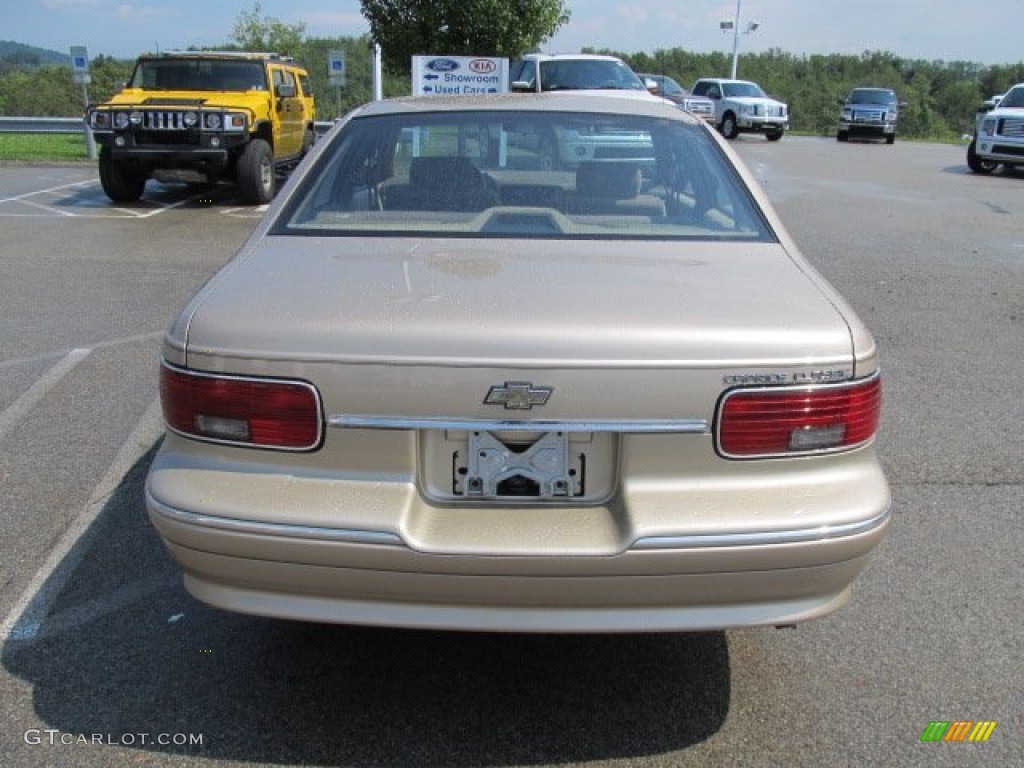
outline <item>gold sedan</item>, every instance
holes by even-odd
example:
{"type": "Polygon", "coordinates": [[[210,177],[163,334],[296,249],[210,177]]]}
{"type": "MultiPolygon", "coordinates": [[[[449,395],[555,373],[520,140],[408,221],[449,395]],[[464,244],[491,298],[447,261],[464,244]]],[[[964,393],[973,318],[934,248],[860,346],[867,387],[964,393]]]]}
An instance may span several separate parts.
{"type": "Polygon", "coordinates": [[[185,307],[164,338],[160,385],[168,432],[147,479],[149,517],[184,570],[187,588],[202,601],[230,610],[300,620],[409,627],[526,632],[647,632],[790,624],[839,609],[888,526],[890,495],[874,446],[881,401],[878,349],[854,311],[805,260],[740,160],[701,119],[658,101],[588,93],[411,99],[367,104],[333,128],[289,181],[242,249],[185,307]],[[553,169],[536,150],[551,135],[587,137],[605,150],[553,169]]]}

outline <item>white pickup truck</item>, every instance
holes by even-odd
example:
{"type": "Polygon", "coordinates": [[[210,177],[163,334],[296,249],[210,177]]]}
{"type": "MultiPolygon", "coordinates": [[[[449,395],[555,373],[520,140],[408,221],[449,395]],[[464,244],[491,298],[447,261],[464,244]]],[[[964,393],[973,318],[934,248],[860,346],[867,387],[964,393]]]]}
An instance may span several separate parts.
{"type": "Polygon", "coordinates": [[[788,105],[770,97],[755,83],[747,81],[715,78],[702,78],[696,82],[691,90],[692,94],[709,98],[715,103],[716,126],[725,138],[732,139],[742,132],[762,132],[768,140],[775,141],[781,139],[788,127],[788,105]]]}
{"type": "Polygon", "coordinates": [[[967,164],[974,173],[987,174],[991,173],[1001,164],[1009,167],[1024,166],[1024,82],[1012,87],[1001,99],[996,107],[987,111],[982,110],[977,117],[974,136],[967,150],[967,164]]]}

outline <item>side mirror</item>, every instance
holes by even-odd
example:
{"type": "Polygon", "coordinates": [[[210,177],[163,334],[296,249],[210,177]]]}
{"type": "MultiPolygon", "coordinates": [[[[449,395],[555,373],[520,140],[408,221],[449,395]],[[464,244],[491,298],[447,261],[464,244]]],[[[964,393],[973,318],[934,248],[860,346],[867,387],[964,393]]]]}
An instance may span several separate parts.
{"type": "Polygon", "coordinates": [[[533,91],[534,89],[528,81],[513,81],[510,87],[512,92],[523,93],[528,93],[533,91]]]}
{"type": "Polygon", "coordinates": [[[277,86],[277,96],[280,98],[293,98],[296,94],[296,88],[294,84],[281,84],[277,86]]]}

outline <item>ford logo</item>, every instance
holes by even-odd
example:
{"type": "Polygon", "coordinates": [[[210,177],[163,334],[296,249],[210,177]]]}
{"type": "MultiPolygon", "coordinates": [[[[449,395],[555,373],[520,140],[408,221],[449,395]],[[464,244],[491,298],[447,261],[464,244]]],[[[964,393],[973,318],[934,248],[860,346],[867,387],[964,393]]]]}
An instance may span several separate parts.
{"type": "Polygon", "coordinates": [[[488,74],[494,72],[498,66],[494,61],[487,59],[475,59],[469,62],[468,66],[471,71],[478,74],[488,74]]]}
{"type": "Polygon", "coordinates": [[[455,60],[441,58],[443,59],[435,59],[426,63],[426,68],[438,72],[449,72],[459,69],[459,63],[455,60]]]}

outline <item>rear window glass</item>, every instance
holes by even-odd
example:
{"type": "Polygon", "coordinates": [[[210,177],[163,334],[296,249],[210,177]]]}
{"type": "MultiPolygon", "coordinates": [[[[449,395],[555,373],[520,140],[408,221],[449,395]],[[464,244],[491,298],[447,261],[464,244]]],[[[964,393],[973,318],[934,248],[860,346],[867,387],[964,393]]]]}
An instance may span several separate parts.
{"type": "Polygon", "coordinates": [[[279,234],[487,237],[687,239],[774,241],[763,215],[731,163],[702,126],[681,120],[600,113],[487,111],[429,112],[353,118],[340,130],[306,175],[272,229],[279,234]]]}

